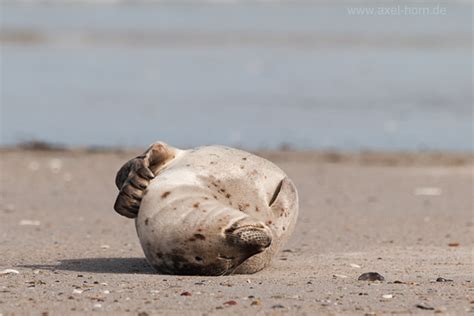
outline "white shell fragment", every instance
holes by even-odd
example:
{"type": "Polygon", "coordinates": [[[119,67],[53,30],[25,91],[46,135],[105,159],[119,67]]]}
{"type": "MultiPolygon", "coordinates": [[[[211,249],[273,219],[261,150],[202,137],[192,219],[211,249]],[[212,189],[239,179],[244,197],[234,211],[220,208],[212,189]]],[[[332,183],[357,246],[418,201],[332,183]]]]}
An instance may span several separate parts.
{"type": "Polygon", "coordinates": [[[415,187],[414,194],[417,196],[438,196],[442,194],[442,189],[438,187],[417,187],[416,189],[415,187]]]}
{"type": "Polygon", "coordinates": [[[348,276],[340,274],[333,274],[333,277],[338,278],[348,278],[348,276]]]}
{"type": "Polygon", "coordinates": [[[40,164],[36,161],[31,161],[28,165],[28,169],[32,171],[36,171],[39,170],[40,166],[40,164]]]}
{"type": "Polygon", "coordinates": [[[54,158],[49,161],[49,166],[50,170],[54,173],[59,173],[61,170],[63,166],[62,160],[58,159],[59,158],[54,158]]]}
{"type": "Polygon", "coordinates": [[[5,269],[0,271],[0,275],[15,274],[19,274],[19,271],[12,269],[5,269]]]}
{"type": "Polygon", "coordinates": [[[72,174],[67,172],[67,173],[64,174],[63,178],[65,182],[69,182],[73,180],[71,179],[73,179],[72,174]]]}
{"type": "Polygon", "coordinates": [[[24,226],[39,226],[41,224],[40,221],[36,220],[28,220],[24,219],[26,220],[21,220],[19,223],[19,225],[24,226]]]}

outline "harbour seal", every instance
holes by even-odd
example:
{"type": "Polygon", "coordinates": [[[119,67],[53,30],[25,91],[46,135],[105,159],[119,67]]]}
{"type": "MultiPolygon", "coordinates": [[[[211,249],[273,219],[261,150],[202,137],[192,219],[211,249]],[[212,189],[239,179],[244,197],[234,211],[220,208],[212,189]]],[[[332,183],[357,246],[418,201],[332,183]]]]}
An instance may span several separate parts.
{"type": "Polygon", "coordinates": [[[227,275],[233,273],[254,273],[269,265],[272,258],[291,235],[298,215],[298,194],[293,183],[280,168],[269,161],[244,151],[222,146],[206,146],[184,151],[160,142],[152,144],[145,153],[125,163],[117,174],[115,183],[120,191],[113,208],[123,216],[134,218],[139,239],[147,260],[159,273],[193,275],[227,275]]]}

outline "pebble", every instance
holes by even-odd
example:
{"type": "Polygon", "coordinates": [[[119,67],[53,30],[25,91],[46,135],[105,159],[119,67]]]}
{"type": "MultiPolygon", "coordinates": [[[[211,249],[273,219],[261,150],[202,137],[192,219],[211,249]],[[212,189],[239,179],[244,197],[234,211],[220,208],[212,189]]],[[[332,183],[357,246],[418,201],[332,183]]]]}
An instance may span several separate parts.
{"type": "Polygon", "coordinates": [[[385,279],[382,275],[376,272],[369,272],[361,274],[358,278],[358,280],[363,281],[384,281],[385,279]]]}
{"type": "Polygon", "coordinates": [[[354,268],[361,268],[361,266],[357,264],[351,263],[350,266],[354,268]]]}
{"type": "Polygon", "coordinates": [[[184,296],[192,296],[192,294],[190,292],[186,291],[183,292],[179,295],[184,296]]]}
{"type": "Polygon", "coordinates": [[[393,295],[391,294],[385,294],[381,296],[385,299],[389,299],[393,298],[393,295]]]}
{"type": "Polygon", "coordinates": [[[222,282],[218,284],[222,286],[232,287],[234,285],[232,283],[226,282],[222,282]]]}
{"type": "Polygon", "coordinates": [[[261,301],[258,299],[256,300],[255,300],[251,302],[251,306],[261,305],[261,301]]]}
{"type": "Polygon", "coordinates": [[[101,304],[97,303],[92,306],[95,308],[100,308],[103,306],[101,304]]]}
{"type": "Polygon", "coordinates": [[[7,204],[4,208],[4,210],[8,213],[9,213],[13,212],[16,208],[14,204],[7,204]]]}
{"type": "Polygon", "coordinates": [[[72,293],[75,294],[82,294],[83,292],[83,290],[79,289],[74,289],[72,293]]]}
{"type": "Polygon", "coordinates": [[[276,304],[271,307],[273,309],[279,309],[286,308],[282,305],[280,304],[276,304]]]}
{"type": "Polygon", "coordinates": [[[237,302],[234,300],[230,300],[225,302],[222,304],[230,306],[233,305],[237,305],[237,302]]]}

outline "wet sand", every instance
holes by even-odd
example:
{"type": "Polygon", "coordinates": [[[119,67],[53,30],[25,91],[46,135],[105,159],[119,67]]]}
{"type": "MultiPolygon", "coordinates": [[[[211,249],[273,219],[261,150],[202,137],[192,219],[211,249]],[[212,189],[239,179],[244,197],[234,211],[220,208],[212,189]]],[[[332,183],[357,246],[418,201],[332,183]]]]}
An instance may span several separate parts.
{"type": "Polygon", "coordinates": [[[146,263],[136,235],[133,222],[116,214],[112,208],[116,193],[114,174],[121,164],[140,151],[63,151],[4,149],[1,153],[0,248],[0,270],[13,269],[20,273],[0,275],[0,315],[38,314],[61,315],[72,313],[112,313],[184,315],[255,314],[266,315],[295,314],[347,314],[426,313],[463,314],[474,310],[473,247],[474,243],[473,192],[474,156],[462,154],[388,154],[376,153],[348,154],[316,152],[264,152],[260,153],[281,166],[292,178],[298,187],[300,196],[300,217],[292,239],[270,268],[253,275],[237,275],[221,277],[203,277],[156,275],[146,263]],[[378,272],[386,278],[381,282],[357,281],[358,276],[365,272],[378,272]],[[451,281],[436,282],[440,277],[451,281]]]}

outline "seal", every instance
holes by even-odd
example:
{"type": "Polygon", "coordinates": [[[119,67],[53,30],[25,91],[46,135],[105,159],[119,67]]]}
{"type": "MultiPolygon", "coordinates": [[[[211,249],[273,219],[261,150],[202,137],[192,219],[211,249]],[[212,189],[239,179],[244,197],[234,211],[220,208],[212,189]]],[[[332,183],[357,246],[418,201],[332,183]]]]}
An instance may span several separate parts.
{"type": "Polygon", "coordinates": [[[283,171],[270,161],[244,151],[222,146],[205,146],[183,151],[158,141],[151,145],[145,153],[125,163],[117,173],[116,182],[119,192],[114,208],[119,214],[134,219],[139,239],[147,260],[159,273],[187,275],[226,275],[234,273],[248,274],[257,272],[268,266],[275,255],[293,232],[298,213],[298,195],[294,184],[283,171]]]}

